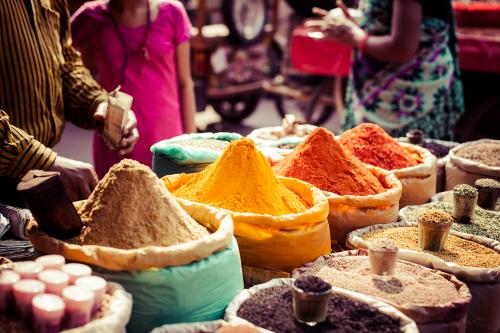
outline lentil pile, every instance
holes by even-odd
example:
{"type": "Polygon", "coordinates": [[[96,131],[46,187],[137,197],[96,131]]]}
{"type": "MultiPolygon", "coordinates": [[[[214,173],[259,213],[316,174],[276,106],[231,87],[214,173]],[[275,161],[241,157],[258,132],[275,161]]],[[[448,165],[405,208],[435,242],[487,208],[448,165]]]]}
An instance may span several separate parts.
{"type": "Polygon", "coordinates": [[[397,227],[393,228],[379,229],[364,235],[363,239],[370,242],[380,238],[388,238],[395,241],[398,247],[428,253],[438,257],[446,261],[455,263],[463,266],[485,268],[495,268],[500,266],[500,254],[493,250],[485,246],[475,242],[463,239],[453,235],[449,235],[446,243],[442,251],[438,252],[428,251],[422,251],[418,244],[418,232],[417,227],[397,227]]]}
{"type": "Polygon", "coordinates": [[[363,196],[377,194],[385,191],[385,189],[377,178],[355,157],[350,153],[344,149],[334,137],[332,133],[323,128],[316,128],[305,140],[305,141],[295,148],[293,152],[275,166],[274,169],[278,175],[300,179],[310,183],[323,190],[341,195],[352,195],[363,196]]]}
{"type": "Polygon", "coordinates": [[[500,167],[500,141],[493,143],[480,143],[468,146],[458,150],[456,156],[471,160],[491,166],[496,167],[500,167]]]}
{"type": "MultiPolygon", "coordinates": [[[[472,218],[471,223],[461,224],[463,223],[453,223],[451,229],[456,231],[485,237],[500,241],[500,212],[488,211],[476,208],[472,218]]],[[[445,202],[434,202],[436,203],[431,203],[424,206],[406,208],[404,212],[404,218],[406,222],[417,223],[417,219],[419,214],[430,209],[438,209],[443,210],[451,214],[453,210],[452,204],[445,202]]],[[[450,200],[452,200],[452,194],[451,196],[450,200]]]]}
{"type": "Polygon", "coordinates": [[[197,148],[212,150],[221,152],[226,149],[229,144],[228,141],[212,139],[189,139],[191,140],[178,141],[166,144],[167,145],[177,145],[186,147],[197,148]]]}
{"type": "Polygon", "coordinates": [[[371,123],[363,123],[345,132],[341,135],[339,140],[342,145],[364,163],[376,166],[388,170],[394,170],[414,166],[421,163],[421,157],[409,152],[379,126],[371,123]]]}
{"type": "Polygon", "coordinates": [[[179,205],[173,195],[166,190],[163,184],[148,167],[132,160],[126,159],[113,166],[101,181],[79,212],[84,225],[81,235],[69,241],[82,245],[95,245],[106,246],[123,249],[134,249],[149,246],[169,246],[208,236],[208,231],[191,218],[179,205]]]}
{"type": "Polygon", "coordinates": [[[412,305],[427,306],[441,306],[460,300],[460,294],[452,283],[437,272],[415,264],[398,260],[394,274],[388,279],[372,274],[370,270],[370,264],[368,256],[357,256],[332,257],[318,265],[310,268],[304,274],[317,276],[334,286],[355,291],[372,296],[378,297],[398,306],[412,305]]]}
{"type": "Polygon", "coordinates": [[[302,212],[307,209],[306,204],[293,192],[287,189],[278,179],[266,159],[257,149],[252,140],[242,139],[231,143],[220,158],[201,172],[194,175],[188,182],[173,190],[176,196],[192,201],[203,203],[237,212],[262,214],[279,215],[302,212]]]}
{"type": "Polygon", "coordinates": [[[311,327],[298,323],[294,318],[292,302],[292,293],[289,286],[275,286],[258,292],[245,301],[240,307],[237,313],[238,316],[258,326],[278,333],[285,332],[289,333],[300,332],[316,332],[320,333],[335,332],[351,333],[396,332],[400,332],[399,325],[399,321],[379,312],[370,306],[352,300],[342,296],[333,294],[330,300],[327,314],[326,321],[315,326],[311,327]]]}

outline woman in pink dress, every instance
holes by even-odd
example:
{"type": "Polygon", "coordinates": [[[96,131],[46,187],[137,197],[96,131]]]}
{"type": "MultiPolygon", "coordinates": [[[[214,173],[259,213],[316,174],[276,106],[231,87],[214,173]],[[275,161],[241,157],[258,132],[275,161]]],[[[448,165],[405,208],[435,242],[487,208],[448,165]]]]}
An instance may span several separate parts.
{"type": "Polygon", "coordinates": [[[138,128],[140,137],[133,151],[124,157],[109,150],[99,135],[94,136],[93,151],[95,169],[101,178],[113,165],[124,158],[131,158],[150,166],[152,161],[151,145],[161,140],[185,133],[195,132],[194,118],[195,106],[193,83],[190,71],[189,40],[191,33],[191,25],[183,6],[178,0],[109,0],[87,2],[76,12],[72,19],[72,29],[73,43],[82,53],[85,63],[103,87],[109,91],[113,90],[120,85],[122,91],[134,97],[132,108],[137,116],[138,128]]]}

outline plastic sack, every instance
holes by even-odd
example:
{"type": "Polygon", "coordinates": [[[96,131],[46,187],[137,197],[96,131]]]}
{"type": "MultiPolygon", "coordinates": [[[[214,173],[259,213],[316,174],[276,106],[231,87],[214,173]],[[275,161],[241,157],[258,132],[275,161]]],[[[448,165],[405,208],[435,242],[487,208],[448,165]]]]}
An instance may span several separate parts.
{"type": "MultiPolygon", "coordinates": [[[[337,294],[362,303],[369,305],[382,313],[399,320],[401,332],[408,333],[417,333],[418,331],[417,327],[414,321],[393,307],[374,298],[352,291],[336,287],[332,287],[332,293],[337,294]]],[[[224,319],[229,322],[234,323],[248,323],[248,321],[237,316],[238,309],[250,297],[260,291],[271,287],[284,285],[292,287],[293,279],[275,279],[263,284],[257,285],[249,289],[245,289],[238,295],[233,300],[228,306],[226,310],[224,319]]],[[[271,331],[263,329],[266,333],[271,331]]]]}
{"type": "MultiPolygon", "coordinates": [[[[420,333],[434,333],[465,332],[466,324],[467,312],[471,299],[471,295],[467,286],[453,275],[438,271],[434,271],[452,283],[460,295],[461,299],[455,302],[450,302],[445,305],[434,306],[430,304],[426,305],[413,304],[409,303],[405,304],[397,304],[385,299],[381,298],[381,301],[385,302],[394,307],[416,322],[420,333]]],[[[307,274],[310,269],[314,267],[327,265],[328,259],[333,258],[351,256],[368,256],[368,251],[363,249],[347,251],[320,257],[315,261],[293,271],[292,275],[295,279],[304,274],[307,274]]],[[[416,264],[406,263],[408,264],[417,266],[416,264]]],[[[379,297],[368,295],[375,298],[379,297]]]]}
{"type": "MultiPolygon", "coordinates": [[[[206,218],[201,212],[208,207],[232,215],[234,223],[234,234],[238,242],[243,265],[265,269],[289,272],[293,269],[313,260],[322,255],[331,252],[329,227],[327,219],[328,213],[328,203],[322,191],[309,184],[296,179],[282,177],[278,177],[282,184],[300,197],[310,208],[301,213],[276,216],[234,212],[200,203],[193,202],[177,197],[182,207],[188,211],[194,212],[192,216],[195,220],[202,220],[206,218]]],[[[195,175],[189,174],[179,174],[162,178],[168,190],[173,192],[191,179],[195,175]]]]}
{"type": "Polygon", "coordinates": [[[226,141],[232,141],[240,139],[241,135],[234,133],[223,132],[217,133],[207,133],[202,133],[186,134],[158,142],[151,147],[151,152],[153,152],[153,171],[160,177],[171,174],[184,173],[192,173],[201,171],[209,164],[213,162],[220,156],[221,152],[203,148],[197,148],[180,145],[174,143],[190,140],[201,139],[210,139],[226,141]]]}
{"type": "MultiPolygon", "coordinates": [[[[399,249],[398,258],[455,275],[460,280],[466,283],[472,295],[472,301],[469,309],[467,321],[467,332],[495,333],[500,331],[500,318],[497,311],[500,307],[500,267],[494,268],[477,268],[461,266],[451,262],[447,262],[433,255],[427,253],[404,249],[399,249]]],[[[362,239],[364,234],[380,229],[399,227],[418,226],[414,223],[399,222],[393,224],[372,226],[357,230],[350,233],[347,238],[347,244],[349,248],[367,249],[369,243],[362,239]]],[[[450,231],[450,234],[469,240],[476,242],[491,248],[500,254],[500,242],[490,239],[478,236],[450,231]]]]}
{"type": "Polygon", "coordinates": [[[436,170],[436,166],[437,158],[427,150],[418,146],[402,142],[398,143],[407,150],[412,153],[419,155],[423,162],[415,166],[400,169],[392,171],[401,182],[402,184],[402,194],[399,205],[401,209],[407,205],[416,205],[428,202],[436,192],[436,183],[437,179],[436,170]]]}
{"type": "MultiPolygon", "coordinates": [[[[213,233],[206,237],[167,247],[153,246],[129,250],[100,246],[71,244],[49,236],[38,228],[35,221],[29,228],[30,239],[36,249],[43,253],[63,255],[66,259],[94,265],[111,270],[138,270],[159,267],[184,265],[207,257],[216,252],[229,246],[231,242],[233,230],[232,220],[230,216],[214,209],[204,209],[203,221],[193,218],[213,233]]],[[[75,204],[77,208],[83,206],[83,200],[75,204]]],[[[191,216],[193,212],[184,208],[191,216]]]]}
{"type": "Polygon", "coordinates": [[[467,142],[456,147],[451,150],[449,156],[449,160],[446,165],[446,190],[452,190],[457,184],[468,184],[474,186],[475,180],[483,178],[491,178],[500,181],[500,167],[495,167],[460,157],[456,155],[463,148],[483,143],[495,143],[500,145],[500,140],[496,140],[482,139],[482,140],[467,142]]]}
{"type": "Polygon", "coordinates": [[[328,219],[330,226],[331,241],[344,245],[347,234],[352,231],[370,225],[384,223],[392,223],[397,221],[399,210],[399,202],[402,191],[402,186],[400,181],[390,172],[370,165],[366,165],[370,171],[380,182],[387,191],[378,194],[363,196],[345,195],[341,196],[334,193],[324,191],[329,203],[329,212],[328,219]]]}
{"type": "Polygon", "coordinates": [[[255,326],[249,323],[241,324],[235,324],[229,323],[223,320],[216,320],[218,321],[213,321],[194,323],[172,324],[168,325],[164,325],[151,331],[151,333],[258,333],[263,331],[255,326]]]}

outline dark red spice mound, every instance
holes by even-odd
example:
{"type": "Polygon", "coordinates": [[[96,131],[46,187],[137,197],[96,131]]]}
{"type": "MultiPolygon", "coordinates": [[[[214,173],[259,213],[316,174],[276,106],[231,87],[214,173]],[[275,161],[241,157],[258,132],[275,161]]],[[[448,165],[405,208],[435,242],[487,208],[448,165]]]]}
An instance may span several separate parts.
{"type": "Polygon", "coordinates": [[[332,133],[323,128],[318,128],[309,134],[305,141],[295,148],[293,152],[275,166],[274,169],[277,174],[281,176],[296,178],[310,183],[322,190],[335,193],[341,195],[350,195],[363,196],[377,194],[385,191],[385,189],[377,178],[369,171],[367,167],[348,151],[344,149],[334,137],[332,133]]]}
{"type": "Polygon", "coordinates": [[[290,333],[312,332],[325,333],[372,333],[376,332],[393,333],[400,332],[399,321],[379,312],[370,306],[355,301],[339,295],[332,295],[329,303],[326,321],[313,327],[298,323],[294,318],[292,300],[292,293],[289,286],[277,286],[262,290],[252,296],[241,305],[237,313],[238,316],[260,327],[279,333],[285,332],[290,333]]]}
{"type": "Polygon", "coordinates": [[[393,138],[384,131],[380,126],[370,123],[363,123],[345,132],[340,136],[339,141],[342,145],[364,163],[376,166],[388,170],[393,170],[405,168],[419,164],[419,162],[414,158],[393,138]]]}
{"type": "Polygon", "coordinates": [[[331,285],[327,282],[316,276],[310,275],[303,275],[298,278],[294,283],[295,286],[305,292],[320,293],[327,291],[331,289],[331,285]]]}

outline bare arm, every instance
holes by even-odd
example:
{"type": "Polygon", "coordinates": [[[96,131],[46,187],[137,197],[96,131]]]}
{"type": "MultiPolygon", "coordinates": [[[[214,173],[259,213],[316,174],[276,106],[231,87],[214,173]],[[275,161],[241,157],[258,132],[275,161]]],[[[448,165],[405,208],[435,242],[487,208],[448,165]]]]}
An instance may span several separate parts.
{"type": "Polygon", "coordinates": [[[190,46],[189,41],[186,41],[177,46],[176,51],[176,57],[177,73],[181,106],[181,109],[183,117],[184,133],[192,133],[196,132],[195,120],[196,104],[195,106],[194,85],[191,75],[190,62],[190,46]]]}

